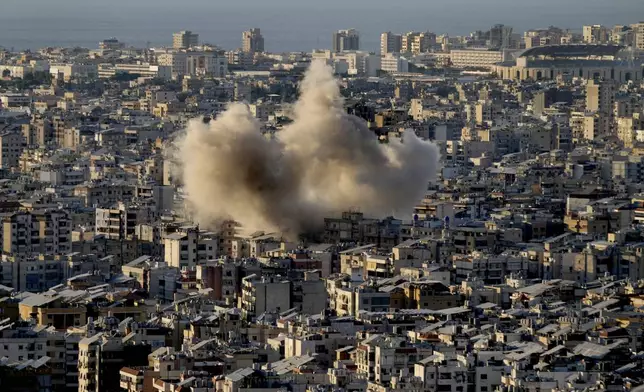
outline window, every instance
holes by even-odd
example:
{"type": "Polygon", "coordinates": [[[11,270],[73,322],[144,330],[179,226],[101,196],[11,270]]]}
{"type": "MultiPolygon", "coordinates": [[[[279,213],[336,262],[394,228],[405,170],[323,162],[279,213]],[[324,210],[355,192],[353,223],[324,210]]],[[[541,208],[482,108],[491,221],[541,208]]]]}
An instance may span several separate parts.
{"type": "Polygon", "coordinates": [[[487,378],[487,374],[481,374],[481,380],[487,380],[488,376],[487,378]]]}
{"type": "Polygon", "coordinates": [[[488,387],[486,386],[481,386],[481,392],[486,392],[488,391],[488,387]]]}

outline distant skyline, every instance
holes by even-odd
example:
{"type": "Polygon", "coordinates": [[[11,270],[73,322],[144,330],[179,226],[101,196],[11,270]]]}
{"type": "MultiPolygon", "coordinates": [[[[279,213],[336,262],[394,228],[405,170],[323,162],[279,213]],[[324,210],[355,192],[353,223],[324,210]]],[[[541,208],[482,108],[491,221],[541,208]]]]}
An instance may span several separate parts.
{"type": "Polygon", "coordinates": [[[3,4],[0,14],[0,46],[18,49],[35,49],[46,46],[78,46],[96,48],[100,40],[114,36],[129,45],[142,46],[149,42],[154,46],[171,45],[173,32],[188,29],[200,34],[200,40],[232,50],[241,46],[241,32],[255,26],[261,28],[266,41],[266,51],[309,51],[315,48],[330,48],[333,30],[355,27],[361,33],[361,45],[364,50],[378,51],[380,33],[385,31],[402,32],[413,30],[430,30],[438,34],[463,35],[472,31],[488,29],[494,24],[501,23],[514,27],[516,32],[553,25],[580,31],[583,24],[629,24],[644,20],[644,0],[542,0],[530,3],[519,0],[452,0],[448,2],[429,0],[408,0],[403,3],[379,0],[328,0],[318,3],[294,0],[247,0],[223,3],[209,0],[186,0],[179,2],[167,0],[115,0],[97,3],[80,0],[2,0],[3,4]]]}

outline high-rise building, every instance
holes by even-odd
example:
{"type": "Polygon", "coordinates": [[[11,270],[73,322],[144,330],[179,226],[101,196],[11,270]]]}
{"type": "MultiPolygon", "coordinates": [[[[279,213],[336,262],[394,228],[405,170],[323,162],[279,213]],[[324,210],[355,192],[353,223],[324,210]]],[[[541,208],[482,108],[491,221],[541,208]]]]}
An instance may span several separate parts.
{"type": "Polygon", "coordinates": [[[632,25],[632,29],[634,30],[634,45],[635,49],[640,50],[644,50],[644,21],[640,22],[632,25]]]}
{"type": "Polygon", "coordinates": [[[417,32],[409,32],[404,34],[403,33],[401,40],[401,52],[408,53],[406,52],[411,52],[412,48],[412,43],[414,42],[415,38],[419,33],[417,32]]]}
{"type": "Polygon", "coordinates": [[[95,335],[81,339],[78,344],[79,352],[78,360],[79,382],[78,392],[95,392],[115,390],[119,390],[120,384],[120,369],[128,366],[142,366],[146,364],[147,357],[151,351],[150,345],[144,344],[136,344],[126,340],[122,336],[114,335],[102,332],[95,335]]]}
{"type": "Polygon", "coordinates": [[[194,267],[204,261],[214,259],[217,255],[219,246],[217,237],[209,234],[207,235],[194,228],[188,228],[165,236],[163,240],[164,242],[165,260],[169,266],[177,268],[190,267],[194,267]]]}
{"type": "Polygon", "coordinates": [[[436,44],[436,34],[429,32],[425,32],[419,34],[415,36],[411,44],[411,53],[417,54],[427,52],[431,49],[432,46],[436,44]]]}
{"type": "Polygon", "coordinates": [[[260,52],[264,52],[264,39],[259,28],[253,28],[248,31],[244,31],[242,35],[242,51],[249,53],[260,52]]]}
{"type": "Polygon", "coordinates": [[[167,50],[157,54],[157,65],[171,67],[172,74],[181,75],[211,75],[217,77],[224,77],[228,71],[228,61],[225,55],[219,52],[213,51],[194,51],[172,50],[167,50]]]}
{"type": "Polygon", "coordinates": [[[614,120],[615,86],[614,82],[610,80],[603,81],[589,80],[586,89],[586,110],[588,114],[594,115],[593,120],[593,130],[592,137],[585,137],[588,139],[592,139],[610,134],[614,120]]]}
{"type": "Polygon", "coordinates": [[[386,32],[381,34],[381,44],[380,48],[381,52],[381,55],[385,55],[389,53],[397,53],[401,52],[402,44],[402,36],[399,34],[394,34],[390,32],[386,32]]]}
{"type": "Polygon", "coordinates": [[[432,46],[436,45],[437,38],[435,33],[429,32],[409,32],[402,35],[401,40],[401,52],[407,52],[416,54],[426,52],[430,50],[432,46]]]}
{"type": "Polygon", "coordinates": [[[611,33],[610,29],[604,26],[600,25],[584,25],[583,28],[583,38],[584,42],[589,43],[608,43],[611,38],[611,33]]]}
{"type": "Polygon", "coordinates": [[[501,24],[498,24],[493,26],[490,30],[489,35],[489,46],[493,48],[507,48],[511,46],[512,37],[513,31],[512,27],[501,24]]]}
{"type": "Polygon", "coordinates": [[[359,40],[359,34],[357,30],[353,29],[346,30],[340,30],[334,33],[333,34],[333,51],[336,52],[358,50],[360,49],[359,40]]]}
{"type": "Polygon", "coordinates": [[[191,47],[198,46],[199,42],[199,35],[191,32],[192,31],[182,31],[177,33],[173,34],[173,48],[178,49],[186,49],[191,47]]]}
{"type": "Polygon", "coordinates": [[[18,166],[20,156],[23,151],[24,138],[22,133],[14,132],[5,132],[0,134],[0,168],[7,169],[18,166]]]}
{"type": "Polygon", "coordinates": [[[611,81],[601,81],[589,80],[586,89],[586,111],[595,111],[608,114],[613,112],[613,109],[615,101],[615,84],[611,81]]]}

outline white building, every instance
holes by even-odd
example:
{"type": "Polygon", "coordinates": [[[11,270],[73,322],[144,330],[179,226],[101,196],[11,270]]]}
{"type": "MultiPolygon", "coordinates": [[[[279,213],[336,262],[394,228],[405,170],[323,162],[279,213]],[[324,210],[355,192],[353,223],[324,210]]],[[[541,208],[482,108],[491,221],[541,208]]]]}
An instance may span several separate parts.
{"type": "Polygon", "coordinates": [[[404,73],[409,72],[409,61],[404,57],[391,53],[386,55],[382,56],[380,69],[385,72],[392,73],[404,73]]]}
{"type": "Polygon", "coordinates": [[[507,57],[504,51],[483,49],[469,49],[465,50],[452,50],[450,53],[450,58],[452,66],[458,68],[490,68],[496,64],[504,61],[507,57]]]}
{"type": "Polygon", "coordinates": [[[170,66],[158,65],[152,65],[145,63],[140,64],[99,64],[98,69],[98,74],[99,78],[109,78],[119,74],[139,75],[140,77],[151,78],[158,78],[166,80],[171,79],[172,75],[172,69],[170,66]]]}
{"type": "Polygon", "coordinates": [[[57,78],[60,74],[67,81],[76,78],[93,78],[98,77],[98,66],[95,64],[52,64],[49,70],[50,74],[57,78]]]}
{"type": "Polygon", "coordinates": [[[220,78],[226,76],[228,72],[228,59],[225,55],[212,51],[196,51],[174,50],[165,50],[157,55],[157,63],[161,66],[166,66],[171,67],[173,75],[209,75],[220,78]]]}

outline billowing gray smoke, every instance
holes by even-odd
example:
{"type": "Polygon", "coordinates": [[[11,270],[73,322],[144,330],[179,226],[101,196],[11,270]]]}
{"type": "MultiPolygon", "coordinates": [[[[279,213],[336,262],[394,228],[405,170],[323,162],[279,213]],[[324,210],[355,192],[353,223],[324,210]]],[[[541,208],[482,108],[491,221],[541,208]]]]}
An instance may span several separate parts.
{"type": "Polygon", "coordinates": [[[338,83],[329,67],[320,62],[313,62],[301,85],[301,95],[293,110],[293,122],[271,138],[262,135],[259,124],[243,104],[234,104],[214,121],[208,124],[198,121],[193,121],[176,145],[180,173],[194,218],[205,227],[212,226],[224,219],[235,219],[248,230],[278,231],[293,235],[319,227],[325,216],[333,216],[347,210],[356,208],[368,215],[380,217],[398,214],[408,215],[415,204],[423,197],[429,183],[435,179],[439,163],[439,151],[434,144],[421,140],[411,131],[404,133],[404,141],[395,139],[384,145],[361,119],[345,113],[338,83]]]}

